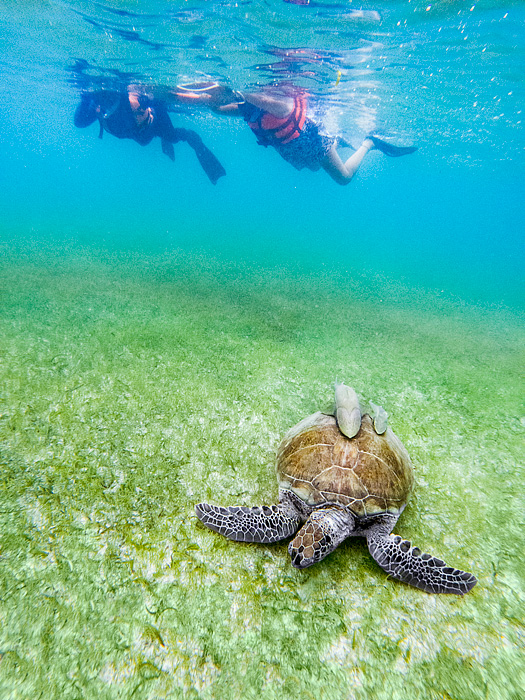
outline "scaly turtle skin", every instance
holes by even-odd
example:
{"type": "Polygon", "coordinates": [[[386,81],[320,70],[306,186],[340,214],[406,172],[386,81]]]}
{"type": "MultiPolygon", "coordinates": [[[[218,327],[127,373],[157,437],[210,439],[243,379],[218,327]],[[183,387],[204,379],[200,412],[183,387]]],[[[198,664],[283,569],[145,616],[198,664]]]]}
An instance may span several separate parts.
{"type": "Polygon", "coordinates": [[[201,503],[196,506],[196,514],[206,526],[233,540],[248,542],[272,543],[296,535],[288,547],[293,566],[301,570],[321,560],[349,536],[366,536],[370,555],[391,576],[428,592],[466,594],[477,582],[473,575],[447,566],[443,561],[421,551],[399,536],[390,534],[406,504],[413,486],[413,468],[408,454],[402,443],[387,425],[387,415],[384,409],[372,403],[364,410],[354,390],[339,384],[336,388],[336,403],[333,415],[318,412],[300,422],[285,435],[278,452],[277,465],[280,499],[279,505],[256,507],[222,507],[201,503]]]}

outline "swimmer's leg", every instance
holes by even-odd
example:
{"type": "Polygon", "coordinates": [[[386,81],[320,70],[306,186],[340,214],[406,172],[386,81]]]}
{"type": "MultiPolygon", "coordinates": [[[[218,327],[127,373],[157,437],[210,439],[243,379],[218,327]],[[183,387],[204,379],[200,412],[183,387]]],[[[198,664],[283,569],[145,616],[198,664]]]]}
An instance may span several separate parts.
{"type": "Polygon", "coordinates": [[[338,184],[347,185],[358,170],[364,158],[370,150],[374,148],[374,144],[371,139],[366,138],[361,145],[344,163],[341,159],[336,149],[335,143],[330,150],[322,163],[323,168],[338,184]]]}
{"type": "Polygon", "coordinates": [[[219,179],[227,174],[225,169],[217,158],[203,142],[201,138],[195,131],[181,128],[173,128],[173,136],[179,141],[185,141],[193,149],[200,164],[212,184],[216,184],[219,179]]]}

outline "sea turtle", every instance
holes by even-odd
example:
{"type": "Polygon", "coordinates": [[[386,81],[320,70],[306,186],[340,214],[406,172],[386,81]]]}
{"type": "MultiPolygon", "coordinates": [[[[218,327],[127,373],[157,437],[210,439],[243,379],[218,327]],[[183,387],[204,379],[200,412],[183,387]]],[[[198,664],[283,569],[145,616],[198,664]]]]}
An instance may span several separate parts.
{"type": "Polygon", "coordinates": [[[420,550],[398,535],[390,534],[406,504],[413,486],[413,468],[409,455],[399,439],[387,425],[387,413],[376,404],[362,405],[353,389],[341,384],[336,387],[335,408],[333,414],[318,412],[302,420],[285,435],[278,452],[277,469],[280,492],[279,505],[250,507],[238,506],[223,507],[201,503],[196,506],[196,514],[203,524],[230,539],[247,542],[272,543],[296,534],[288,548],[294,568],[303,569],[323,559],[349,536],[366,536],[370,555],[392,577],[431,593],[453,593],[463,595],[472,589],[478,580],[471,574],[448,566],[441,560],[420,550]]]}

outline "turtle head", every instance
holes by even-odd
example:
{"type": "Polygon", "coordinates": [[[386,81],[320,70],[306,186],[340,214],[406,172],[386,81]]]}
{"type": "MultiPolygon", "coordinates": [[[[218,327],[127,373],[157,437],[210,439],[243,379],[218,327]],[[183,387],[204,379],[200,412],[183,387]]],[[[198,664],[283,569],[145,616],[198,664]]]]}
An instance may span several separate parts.
{"type": "Polygon", "coordinates": [[[301,529],[290,543],[288,549],[294,567],[300,569],[306,568],[323,559],[329,554],[345,539],[349,536],[354,528],[354,517],[343,508],[336,506],[325,507],[313,511],[301,529]]]}

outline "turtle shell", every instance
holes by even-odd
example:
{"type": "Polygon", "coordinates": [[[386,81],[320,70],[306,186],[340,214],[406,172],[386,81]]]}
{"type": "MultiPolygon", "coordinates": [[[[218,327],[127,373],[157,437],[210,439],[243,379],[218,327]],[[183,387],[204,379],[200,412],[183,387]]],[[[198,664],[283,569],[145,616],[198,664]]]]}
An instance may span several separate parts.
{"type": "Polygon", "coordinates": [[[331,503],[336,503],[346,506],[360,518],[384,512],[399,514],[406,504],[413,485],[413,467],[407,451],[397,436],[388,427],[384,434],[378,435],[368,414],[363,415],[360,431],[351,440],[341,433],[333,416],[318,412],[304,419],[286,434],[280,446],[277,459],[277,469],[280,488],[290,490],[310,506],[321,506],[331,503]]]}

